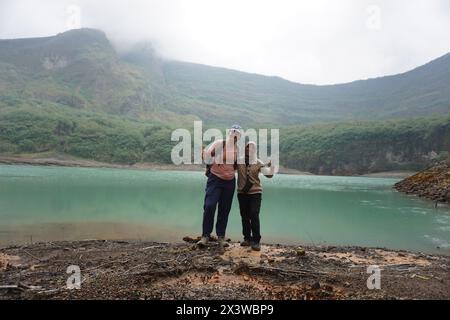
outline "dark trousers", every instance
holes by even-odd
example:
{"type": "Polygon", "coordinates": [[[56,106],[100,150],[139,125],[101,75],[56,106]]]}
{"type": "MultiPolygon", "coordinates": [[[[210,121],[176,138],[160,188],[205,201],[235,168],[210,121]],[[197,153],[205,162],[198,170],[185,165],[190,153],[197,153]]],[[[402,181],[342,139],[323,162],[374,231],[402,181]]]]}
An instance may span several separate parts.
{"type": "Polygon", "coordinates": [[[242,227],[244,239],[248,241],[260,242],[261,237],[260,232],[260,221],[259,216],[261,204],[261,193],[256,194],[238,194],[238,197],[242,222],[242,227]]]}
{"type": "Polygon", "coordinates": [[[229,213],[231,209],[235,188],[235,179],[231,180],[223,180],[211,173],[210,173],[208,178],[205,193],[203,220],[203,225],[202,236],[210,236],[213,230],[214,220],[216,208],[218,205],[218,213],[216,225],[216,234],[221,237],[225,236],[229,213]]]}

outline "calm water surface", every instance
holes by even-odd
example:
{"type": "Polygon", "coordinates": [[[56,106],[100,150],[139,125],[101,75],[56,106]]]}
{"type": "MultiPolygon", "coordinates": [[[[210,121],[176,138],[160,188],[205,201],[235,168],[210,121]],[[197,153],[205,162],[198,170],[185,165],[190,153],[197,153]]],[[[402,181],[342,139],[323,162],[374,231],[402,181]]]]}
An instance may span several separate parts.
{"type": "MultiPolygon", "coordinates": [[[[165,241],[178,240],[186,234],[195,235],[200,234],[205,178],[202,172],[149,171],[106,169],[19,166],[0,166],[0,245],[35,241],[68,240],[95,238],[136,239],[165,241]]],[[[446,207],[434,208],[433,202],[394,192],[391,187],[398,179],[347,177],[278,175],[272,179],[263,179],[265,189],[261,213],[263,240],[270,242],[328,244],[344,244],[396,248],[435,252],[450,253],[450,209],[446,207]]],[[[237,201],[235,200],[229,221],[228,235],[235,239],[240,238],[240,220],[237,201]]]]}

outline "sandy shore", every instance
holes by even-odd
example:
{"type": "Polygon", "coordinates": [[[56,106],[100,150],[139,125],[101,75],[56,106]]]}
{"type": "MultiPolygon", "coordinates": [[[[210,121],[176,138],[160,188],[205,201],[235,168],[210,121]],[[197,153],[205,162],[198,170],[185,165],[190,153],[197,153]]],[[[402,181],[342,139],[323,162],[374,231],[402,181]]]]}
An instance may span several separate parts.
{"type": "Polygon", "coordinates": [[[224,254],[220,253],[215,242],[206,249],[196,249],[192,243],[168,243],[89,240],[85,241],[45,243],[0,248],[0,299],[450,299],[450,257],[446,256],[371,248],[356,247],[263,245],[261,252],[255,252],[231,242],[224,254]],[[80,290],[67,290],[66,285],[68,277],[67,268],[72,265],[80,266],[82,284],[80,290]],[[379,265],[381,274],[381,289],[369,290],[367,286],[367,268],[371,265],[379,265]]]}

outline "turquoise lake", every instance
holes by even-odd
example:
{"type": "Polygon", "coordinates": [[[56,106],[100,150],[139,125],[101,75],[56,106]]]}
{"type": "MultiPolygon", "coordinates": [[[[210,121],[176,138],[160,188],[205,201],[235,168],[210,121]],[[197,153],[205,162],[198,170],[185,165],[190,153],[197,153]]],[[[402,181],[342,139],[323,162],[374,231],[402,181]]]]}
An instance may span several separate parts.
{"type": "MultiPolygon", "coordinates": [[[[99,238],[116,239],[134,239],[164,241],[180,241],[184,235],[197,235],[201,232],[202,209],[206,178],[202,172],[160,171],[24,166],[0,166],[0,245],[42,241],[73,240],[99,238]]],[[[399,179],[295,175],[278,175],[271,179],[263,178],[264,190],[261,214],[261,220],[263,241],[275,243],[355,245],[433,252],[450,253],[450,207],[441,206],[436,209],[433,202],[395,192],[391,187],[399,179]]],[[[240,219],[237,199],[229,216],[228,236],[235,240],[240,240],[240,219]]]]}

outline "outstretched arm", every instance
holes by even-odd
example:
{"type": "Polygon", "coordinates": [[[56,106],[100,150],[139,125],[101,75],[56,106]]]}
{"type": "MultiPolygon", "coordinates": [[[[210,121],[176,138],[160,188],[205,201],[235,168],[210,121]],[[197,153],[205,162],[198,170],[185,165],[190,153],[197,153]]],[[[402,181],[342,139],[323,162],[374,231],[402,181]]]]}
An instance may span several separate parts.
{"type": "Polygon", "coordinates": [[[271,161],[270,161],[266,164],[262,163],[262,166],[260,170],[261,173],[268,178],[272,178],[274,175],[274,165],[273,167],[271,161]]]}

